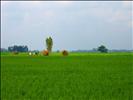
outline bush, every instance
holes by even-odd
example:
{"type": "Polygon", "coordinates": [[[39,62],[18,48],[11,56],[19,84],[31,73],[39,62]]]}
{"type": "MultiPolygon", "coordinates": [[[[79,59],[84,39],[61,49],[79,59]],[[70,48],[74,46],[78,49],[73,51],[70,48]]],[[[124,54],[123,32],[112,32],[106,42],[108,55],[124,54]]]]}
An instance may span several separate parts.
{"type": "Polygon", "coordinates": [[[68,51],[64,50],[62,52],[63,56],[68,56],[68,51]]]}
{"type": "Polygon", "coordinates": [[[18,55],[20,53],[16,51],[13,52],[14,55],[18,55]]]}
{"type": "Polygon", "coordinates": [[[35,52],[35,55],[39,55],[39,52],[35,52]]]}
{"type": "Polygon", "coordinates": [[[37,50],[35,50],[31,52],[33,53],[31,54],[35,55],[39,55],[39,51],[37,50]]]}
{"type": "Polygon", "coordinates": [[[108,51],[108,49],[103,45],[102,45],[98,47],[98,51],[100,51],[102,53],[107,53],[108,51]]]}
{"type": "Polygon", "coordinates": [[[44,56],[48,56],[49,54],[49,52],[47,50],[43,50],[45,51],[42,51],[42,53],[44,56]]]}

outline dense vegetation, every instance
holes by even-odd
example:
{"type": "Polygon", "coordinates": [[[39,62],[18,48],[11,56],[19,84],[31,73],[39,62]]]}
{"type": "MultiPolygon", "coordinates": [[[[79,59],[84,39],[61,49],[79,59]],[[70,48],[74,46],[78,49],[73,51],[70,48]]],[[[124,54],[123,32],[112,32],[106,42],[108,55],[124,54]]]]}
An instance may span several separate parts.
{"type": "Polygon", "coordinates": [[[132,93],[133,86],[133,75],[132,70],[133,70],[131,54],[127,53],[110,53],[106,54],[94,53],[70,53],[69,56],[62,56],[58,53],[53,54],[49,56],[29,56],[25,52],[18,55],[14,55],[9,53],[3,53],[1,56],[1,84],[2,82],[1,88],[1,92],[2,100],[133,100],[133,91],[132,93]]]}
{"type": "Polygon", "coordinates": [[[8,47],[8,51],[11,52],[28,52],[28,47],[26,46],[20,46],[22,45],[19,46],[16,45],[8,47]]]}

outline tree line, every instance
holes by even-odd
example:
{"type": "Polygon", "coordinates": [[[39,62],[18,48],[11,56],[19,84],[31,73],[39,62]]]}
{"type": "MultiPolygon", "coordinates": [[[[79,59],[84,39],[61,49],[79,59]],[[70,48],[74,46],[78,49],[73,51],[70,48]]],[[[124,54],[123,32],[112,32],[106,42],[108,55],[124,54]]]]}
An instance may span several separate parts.
{"type": "Polygon", "coordinates": [[[20,46],[15,45],[13,46],[9,46],[8,49],[9,52],[28,52],[28,46],[24,46],[18,45],[20,46]]]}
{"type": "MultiPolygon", "coordinates": [[[[28,52],[28,46],[24,46],[18,45],[20,46],[15,45],[13,46],[9,46],[8,49],[9,52],[28,52]]],[[[53,39],[50,37],[49,37],[45,39],[46,47],[47,50],[50,54],[52,51],[53,43],[53,39]]],[[[108,49],[103,45],[100,46],[93,51],[97,52],[98,50],[98,52],[107,53],[108,51],[108,49]]],[[[5,51],[4,48],[3,51],[5,51]]],[[[2,51],[2,50],[1,49],[1,51],[2,51]]]]}
{"type": "MultiPolygon", "coordinates": [[[[46,42],[47,50],[48,52],[52,52],[53,41],[51,37],[47,37],[49,38],[46,38],[46,42]]],[[[107,53],[108,51],[108,49],[103,45],[100,46],[95,50],[98,51],[102,53],[107,53]]]]}

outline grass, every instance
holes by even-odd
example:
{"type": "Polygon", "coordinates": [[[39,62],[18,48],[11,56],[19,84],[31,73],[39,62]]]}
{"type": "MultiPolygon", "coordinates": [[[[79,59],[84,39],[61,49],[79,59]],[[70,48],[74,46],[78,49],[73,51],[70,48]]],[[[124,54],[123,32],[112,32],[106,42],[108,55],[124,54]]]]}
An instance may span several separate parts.
{"type": "Polygon", "coordinates": [[[133,59],[130,53],[111,53],[107,54],[91,53],[72,53],[68,55],[70,56],[64,57],[57,53],[55,53],[47,57],[39,56],[27,56],[27,54],[11,55],[13,54],[2,54],[1,57],[1,99],[4,100],[132,100],[133,98],[133,68],[132,63],[133,59]]]}

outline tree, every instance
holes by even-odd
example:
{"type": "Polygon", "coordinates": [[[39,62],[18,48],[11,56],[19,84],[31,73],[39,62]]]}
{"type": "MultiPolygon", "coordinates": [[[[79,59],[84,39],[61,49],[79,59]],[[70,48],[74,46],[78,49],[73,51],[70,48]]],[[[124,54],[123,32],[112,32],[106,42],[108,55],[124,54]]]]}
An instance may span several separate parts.
{"type": "Polygon", "coordinates": [[[98,47],[98,51],[102,52],[103,53],[107,53],[108,51],[108,49],[103,45],[102,45],[98,47]]]}
{"type": "Polygon", "coordinates": [[[8,51],[11,52],[28,52],[28,47],[26,46],[19,46],[16,45],[8,47],[8,51]]]}
{"type": "Polygon", "coordinates": [[[68,51],[67,50],[63,50],[62,52],[63,56],[68,56],[68,51]]]}
{"type": "Polygon", "coordinates": [[[49,38],[46,38],[46,43],[47,49],[49,53],[52,52],[53,41],[51,37],[47,37],[49,38]]]}

